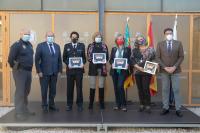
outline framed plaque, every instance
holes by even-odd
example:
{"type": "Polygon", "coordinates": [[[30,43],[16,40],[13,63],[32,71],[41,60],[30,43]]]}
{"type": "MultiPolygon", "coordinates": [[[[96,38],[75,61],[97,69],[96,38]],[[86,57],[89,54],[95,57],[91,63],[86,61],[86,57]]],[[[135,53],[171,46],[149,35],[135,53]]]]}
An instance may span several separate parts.
{"type": "Polygon", "coordinates": [[[113,69],[127,69],[127,59],[125,58],[115,58],[114,61],[113,69]]]}
{"type": "Polygon", "coordinates": [[[83,64],[83,62],[82,57],[71,57],[73,58],[69,58],[69,67],[72,68],[82,68],[83,64]]]}
{"type": "Polygon", "coordinates": [[[144,72],[155,75],[156,70],[158,66],[158,63],[147,61],[146,60],[144,68],[144,72]]]}
{"type": "Polygon", "coordinates": [[[106,53],[93,53],[93,63],[96,64],[106,64],[106,53]]]}

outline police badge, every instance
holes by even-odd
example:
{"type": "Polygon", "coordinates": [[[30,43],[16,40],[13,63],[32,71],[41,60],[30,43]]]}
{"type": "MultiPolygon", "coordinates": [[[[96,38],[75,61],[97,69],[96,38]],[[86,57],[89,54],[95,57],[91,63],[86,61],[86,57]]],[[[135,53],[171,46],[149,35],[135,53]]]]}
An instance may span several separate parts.
{"type": "Polygon", "coordinates": [[[24,45],[22,45],[23,49],[26,49],[26,46],[24,45]]]}

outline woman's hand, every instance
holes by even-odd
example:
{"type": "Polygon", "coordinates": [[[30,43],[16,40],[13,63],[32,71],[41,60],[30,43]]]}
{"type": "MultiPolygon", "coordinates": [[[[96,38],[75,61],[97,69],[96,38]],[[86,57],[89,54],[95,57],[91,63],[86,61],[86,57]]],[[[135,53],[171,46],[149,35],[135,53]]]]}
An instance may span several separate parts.
{"type": "Polygon", "coordinates": [[[129,65],[130,64],[126,64],[126,69],[128,69],[129,65]]]}
{"type": "Polygon", "coordinates": [[[133,66],[138,70],[142,72],[144,72],[144,68],[139,66],[139,65],[138,66],[137,64],[133,66]]]}
{"type": "Polygon", "coordinates": [[[137,69],[142,72],[144,72],[144,68],[140,67],[137,69]]]}

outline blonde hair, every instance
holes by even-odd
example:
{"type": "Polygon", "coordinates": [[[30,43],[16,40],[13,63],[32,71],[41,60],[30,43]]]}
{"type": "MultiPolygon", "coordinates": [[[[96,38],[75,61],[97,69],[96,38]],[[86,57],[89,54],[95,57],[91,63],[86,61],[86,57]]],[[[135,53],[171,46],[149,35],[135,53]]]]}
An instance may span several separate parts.
{"type": "Polygon", "coordinates": [[[95,41],[95,39],[99,34],[101,37],[103,41],[103,37],[101,33],[99,32],[95,32],[92,37],[92,40],[95,41]]]}

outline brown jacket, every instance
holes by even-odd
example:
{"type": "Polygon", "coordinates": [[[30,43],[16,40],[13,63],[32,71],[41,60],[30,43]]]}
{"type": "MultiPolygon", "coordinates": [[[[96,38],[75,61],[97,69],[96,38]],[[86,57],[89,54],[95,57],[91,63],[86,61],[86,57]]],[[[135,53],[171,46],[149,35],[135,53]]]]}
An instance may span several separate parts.
{"type": "Polygon", "coordinates": [[[181,72],[181,68],[180,66],[184,58],[184,53],[182,43],[179,41],[173,40],[172,43],[172,51],[169,53],[168,54],[167,47],[167,42],[165,41],[159,42],[157,46],[156,55],[156,59],[160,66],[160,72],[167,72],[163,69],[166,67],[171,67],[176,66],[176,71],[175,69],[174,73],[179,73],[181,72]]]}

